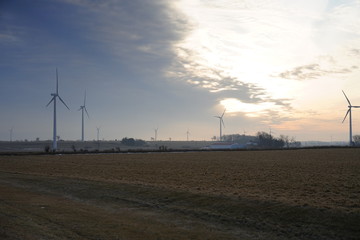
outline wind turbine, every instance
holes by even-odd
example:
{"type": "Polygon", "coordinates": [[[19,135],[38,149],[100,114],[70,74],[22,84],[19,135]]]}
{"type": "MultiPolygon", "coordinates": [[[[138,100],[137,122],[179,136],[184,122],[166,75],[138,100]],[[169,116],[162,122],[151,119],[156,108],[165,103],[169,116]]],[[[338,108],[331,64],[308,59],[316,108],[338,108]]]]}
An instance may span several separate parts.
{"type": "Polygon", "coordinates": [[[54,105],[53,122],[53,151],[56,151],[57,149],[57,133],[56,116],[56,99],[59,98],[59,99],[65,106],[68,110],[70,110],[69,108],[62,99],[59,95],[58,92],[58,72],[56,67],[56,93],[53,93],[51,94],[52,98],[46,106],[47,107],[49,106],[52,101],[54,105]]]}
{"type": "Polygon", "coordinates": [[[187,141],[189,141],[189,137],[190,133],[188,129],[186,133],[187,135],[187,141]]]}
{"type": "Polygon", "coordinates": [[[157,141],[157,136],[158,128],[156,128],[155,130],[154,128],[155,134],[155,139],[153,140],[157,141]]]}
{"type": "Polygon", "coordinates": [[[78,111],[80,111],[81,109],[82,113],[82,136],[81,141],[85,142],[84,141],[84,111],[86,112],[88,119],[89,117],[89,115],[86,108],[86,92],[85,90],[84,99],[84,104],[81,106],[80,107],[78,111]]]}
{"type": "Polygon", "coordinates": [[[100,130],[101,127],[96,127],[97,131],[97,138],[98,150],[100,150],[100,143],[99,138],[100,132],[99,134],[100,130]]]}
{"type": "Polygon", "coordinates": [[[97,140],[99,143],[99,136],[100,128],[102,127],[96,127],[97,131],[97,140]]]}
{"type": "Polygon", "coordinates": [[[13,126],[10,130],[10,142],[12,142],[13,138],[13,132],[14,128],[13,126]]]}
{"type": "Polygon", "coordinates": [[[345,116],[342,122],[342,124],[345,120],[348,114],[349,114],[349,145],[351,146],[353,145],[352,136],[352,114],[351,109],[354,108],[360,108],[360,106],[352,106],[351,103],[343,90],[342,91],[349,105],[348,106],[348,111],[347,111],[345,116]]]}
{"type": "Polygon", "coordinates": [[[224,114],[226,110],[226,108],[221,116],[215,116],[213,117],[219,118],[220,130],[220,141],[222,141],[222,126],[226,127],[225,126],[223,119],[224,114]]]}

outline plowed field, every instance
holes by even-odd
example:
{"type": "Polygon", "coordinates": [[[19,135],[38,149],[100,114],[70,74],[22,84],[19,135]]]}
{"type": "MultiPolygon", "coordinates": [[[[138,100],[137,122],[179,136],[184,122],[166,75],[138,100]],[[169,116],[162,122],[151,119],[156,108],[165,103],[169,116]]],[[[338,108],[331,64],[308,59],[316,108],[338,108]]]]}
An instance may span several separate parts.
{"type": "Polygon", "coordinates": [[[80,155],[13,156],[0,156],[0,239],[260,239],[360,239],[360,149],[305,149],[303,150],[216,152],[80,155]]]}

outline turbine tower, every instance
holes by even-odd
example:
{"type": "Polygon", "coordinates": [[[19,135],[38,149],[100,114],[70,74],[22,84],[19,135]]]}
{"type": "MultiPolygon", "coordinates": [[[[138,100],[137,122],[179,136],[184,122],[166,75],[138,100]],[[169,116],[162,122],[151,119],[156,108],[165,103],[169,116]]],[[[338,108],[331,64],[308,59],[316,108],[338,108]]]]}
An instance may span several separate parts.
{"type": "Polygon", "coordinates": [[[220,141],[222,141],[222,126],[226,127],[225,126],[223,119],[224,114],[226,110],[226,108],[221,116],[215,116],[213,117],[219,118],[220,130],[220,141]]]}
{"type": "Polygon", "coordinates": [[[155,137],[154,140],[157,141],[157,136],[158,128],[156,128],[155,130],[154,128],[155,133],[155,137]]]}
{"type": "Polygon", "coordinates": [[[102,127],[96,127],[97,131],[97,140],[99,143],[99,137],[100,133],[99,135],[100,129],[102,127]]]}
{"type": "Polygon", "coordinates": [[[53,122],[53,151],[55,152],[57,149],[57,137],[56,112],[56,99],[59,98],[59,99],[65,106],[68,110],[70,110],[69,108],[59,95],[58,92],[58,72],[56,67],[56,93],[52,93],[51,95],[52,97],[48,104],[45,106],[48,107],[52,101],[54,105],[53,122]]]}
{"type": "Polygon", "coordinates": [[[347,111],[345,116],[342,122],[342,124],[345,120],[348,114],[349,114],[349,145],[351,146],[353,145],[352,136],[352,113],[351,109],[354,108],[360,108],[360,106],[355,106],[351,105],[351,103],[346,95],[344,91],[342,91],[349,105],[348,106],[348,111],[347,111]]]}
{"type": "Polygon", "coordinates": [[[189,141],[189,137],[190,133],[188,129],[186,133],[187,135],[187,141],[189,141]]]}
{"type": "Polygon", "coordinates": [[[80,111],[81,109],[82,113],[82,130],[81,141],[84,142],[84,111],[86,112],[88,119],[89,117],[89,115],[86,108],[86,92],[85,90],[84,99],[84,104],[81,106],[80,107],[78,111],[80,111]]]}
{"type": "Polygon", "coordinates": [[[10,142],[14,141],[13,140],[13,132],[14,128],[13,126],[10,130],[10,142]]]}
{"type": "Polygon", "coordinates": [[[100,143],[99,138],[100,132],[99,134],[100,130],[100,127],[96,127],[97,131],[97,138],[98,150],[100,150],[100,143]]]}

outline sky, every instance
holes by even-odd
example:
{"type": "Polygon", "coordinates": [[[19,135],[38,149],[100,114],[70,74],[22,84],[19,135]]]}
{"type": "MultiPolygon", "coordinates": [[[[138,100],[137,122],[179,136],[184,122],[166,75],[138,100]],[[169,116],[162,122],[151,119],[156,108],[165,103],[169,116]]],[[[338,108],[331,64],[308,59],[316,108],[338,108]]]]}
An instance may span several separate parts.
{"type": "MultiPolygon", "coordinates": [[[[101,139],[110,140],[128,137],[149,140],[154,137],[157,128],[157,140],[186,140],[189,131],[189,140],[210,140],[214,136],[219,136],[219,119],[214,117],[222,114],[225,109],[223,134],[238,134],[255,135],[258,131],[271,132],[275,136],[286,135],[301,141],[349,141],[349,121],[342,122],[349,106],[341,90],[344,90],[353,105],[360,105],[360,0],[350,0],[154,0],[150,1],[136,0],[1,0],[0,8],[0,140],[9,140],[11,131],[13,140],[52,139],[53,123],[53,104],[46,107],[56,86],[56,69],[58,70],[59,94],[69,107],[70,111],[58,101],[57,108],[57,132],[62,140],[79,140],[81,136],[81,107],[86,90],[86,107],[90,117],[85,119],[85,140],[96,139],[99,126],[101,139]]],[[[360,134],[360,110],[353,109],[353,134],[360,134]]]]}

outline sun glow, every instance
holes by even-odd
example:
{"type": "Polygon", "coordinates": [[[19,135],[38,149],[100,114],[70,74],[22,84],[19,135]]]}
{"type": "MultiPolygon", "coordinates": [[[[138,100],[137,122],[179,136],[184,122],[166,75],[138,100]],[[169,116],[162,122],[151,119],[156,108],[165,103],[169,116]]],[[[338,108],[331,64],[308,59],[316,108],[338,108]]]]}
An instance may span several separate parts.
{"type": "Polygon", "coordinates": [[[317,3],[309,2],[301,5],[302,9],[295,10],[308,15],[310,9],[314,9],[314,5],[319,5],[316,12],[312,12],[305,22],[293,15],[294,9],[291,4],[282,6],[278,4],[268,4],[264,2],[255,4],[251,1],[246,1],[239,3],[224,0],[217,4],[206,1],[196,0],[180,0],[176,6],[188,16],[193,27],[191,33],[177,46],[181,49],[190,50],[191,54],[190,58],[193,62],[206,68],[214,69],[225,72],[229,75],[242,81],[261,84],[273,71],[280,71],[298,64],[304,64],[320,53],[313,40],[313,33],[312,24],[316,16],[321,14],[326,5],[326,0],[317,3]]]}
{"type": "Polygon", "coordinates": [[[270,110],[281,110],[279,106],[272,102],[267,102],[255,104],[253,103],[245,103],[240,101],[240,100],[233,98],[226,98],[228,99],[221,100],[219,104],[223,105],[228,113],[245,113],[246,116],[251,117],[259,117],[263,114],[270,110]]]}
{"type": "Polygon", "coordinates": [[[178,0],[176,4],[178,9],[187,16],[191,29],[185,37],[173,47],[187,73],[185,81],[200,88],[204,88],[215,95],[223,107],[234,116],[248,117],[255,121],[273,125],[283,130],[312,129],[315,131],[321,128],[316,125],[327,126],[329,131],[333,131],[334,127],[323,122],[337,118],[332,107],[342,101],[341,90],[359,87],[360,62],[359,25],[360,1],[350,1],[346,3],[324,0],[284,1],[286,0],[260,1],[247,0],[241,1],[221,0],[217,1],[197,0],[178,0]]]}

